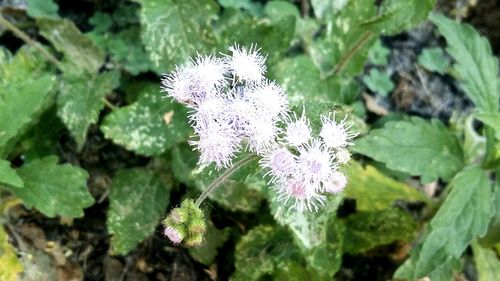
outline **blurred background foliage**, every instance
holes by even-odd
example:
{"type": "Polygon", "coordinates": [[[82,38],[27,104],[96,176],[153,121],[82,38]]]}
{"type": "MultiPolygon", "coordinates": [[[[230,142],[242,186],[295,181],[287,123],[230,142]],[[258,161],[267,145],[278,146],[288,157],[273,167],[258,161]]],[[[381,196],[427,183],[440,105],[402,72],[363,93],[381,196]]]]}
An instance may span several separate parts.
{"type": "Polygon", "coordinates": [[[479,26],[492,39],[493,51],[499,42],[488,19],[500,14],[498,5],[466,1],[407,0],[294,0],[283,1],[229,0],[82,0],[3,0],[0,6],[0,224],[0,280],[7,280],[40,280],[389,280],[400,265],[411,255],[396,275],[409,280],[431,275],[433,280],[471,279],[498,280],[500,264],[493,247],[499,240],[491,227],[489,242],[472,242],[471,251],[463,252],[471,241],[485,233],[500,196],[492,191],[486,172],[476,167],[463,168],[487,155],[487,172],[498,166],[498,141],[487,140],[474,120],[474,106],[480,110],[479,120],[498,132],[498,64],[487,41],[469,26],[459,25],[435,13],[432,18],[451,47],[445,52],[445,42],[426,17],[436,9],[479,26]],[[289,212],[275,200],[255,162],[239,171],[211,196],[205,210],[211,219],[203,247],[185,250],[168,244],[158,225],[169,208],[176,206],[185,196],[197,196],[219,173],[214,169],[196,167],[197,155],[186,143],[192,133],[186,118],[186,108],[159,94],[159,78],[198,53],[224,52],[233,42],[248,46],[256,43],[267,56],[268,76],[283,85],[293,106],[305,104],[311,119],[333,110],[351,113],[354,128],[363,136],[353,150],[370,158],[357,157],[348,171],[350,183],[343,195],[333,198],[317,213],[289,212]],[[420,236],[429,237],[412,250],[420,236]],[[443,246],[444,238],[457,235],[443,246]],[[425,153],[415,147],[426,147],[425,153]]]}

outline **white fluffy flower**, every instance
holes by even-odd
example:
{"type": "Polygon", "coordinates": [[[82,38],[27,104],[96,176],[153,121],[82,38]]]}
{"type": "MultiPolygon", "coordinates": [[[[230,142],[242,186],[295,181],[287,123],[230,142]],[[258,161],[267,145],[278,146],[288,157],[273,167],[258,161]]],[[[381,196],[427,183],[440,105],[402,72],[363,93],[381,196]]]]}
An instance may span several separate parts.
{"type": "Polygon", "coordinates": [[[265,150],[271,147],[276,143],[276,139],[280,131],[274,120],[265,116],[261,116],[255,115],[253,119],[250,121],[248,129],[245,135],[248,141],[250,151],[256,152],[257,154],[261,154],[265,150]]]}
{"type": "Polygon", "coordinates": [[[340,148],[335,154],[335,158],[339,164],[345,164],[350,161],[351,157],[350,153],[347,149],[343,148],[340,148]]]}
{"type": "Polygon", "coordinates": [[[332,174],[336,167],[332,160],[332,156],[326,147],[318,139],[314,139],[311,143],[305,145],[299,148],[298,164],[298,168],[297,172],[304,177],[304,180],[319,190],[322,190],[322,184],[329,181],[332,174]]]}
{"type": "Polygon", "coordinates": [[[169,74],[162,77],[162,84],[161,91],[168,93],[166,94],[179,102],[188,105],[195,105],[209,96],[217,94],[217,89],[208,87],[203,83],[201,82],[199,74],[193,66],[188,66],[184,67],[177,67],[176,70],[169,74]]]}
{"type": "Polygon", "coordinates": [[[273,119],[279,116],[285,116],[287,112],[288,108],[288,102],[286,94],[284,90],[277,84],[274,82],[266,81],[262,83],[254,86],[247,90],[245,95],[250,101],[254,103],[259,110],[259,114],[263,114],[267,115],[273,119]]]}
{"type": "Polygon", "coordinates": [[[282,147],[283,148],[275,148],[269,149],[264,152],[260,161],[261,168],[268,169],[268,172],[265,174],[271,176],[270,182],[285,181],[288,177],[292,175],[296,167],[296,156],[287,149],[282,147]]]}
{"type": "Polygon", "coordinates": [[[347,179],[345,175],[339,172],[335,171],[331,174],[330,180],[327,182],[325,182],[323,186],[325,191],[331,193],[336,194],[340,192],[344,189],[347,184],[347,179]]]}
{"type": "Polygon", "coordinates": [[[206,127],[208,124],[217,120],[224,122],[221,120],[226,120],[228,114],[228,110],[229,106],[227,100],[220,97],[209,97],[199,103],[196,108],[192,109],[189,114],[189,119],[192,126],[197,130],[201,128],[206,127]]]}
{"type": "Polygon", "coordinates": [[[350,127],[354,124],[347,125],[345,121],[347,116],[339,122],[335,122],[335,112],[332,117],[330,114],[329,116],[321,115],[322,127],[320,134],[321,137],[328,148],[338,149],[352,144],[352,140],[357,134],[349,132],[350,127]]]}
{"type": "Polygon", "coordinates": [[[217,89],[223,88],[227,83],[229,70],[229,66],[224,59],[211,55],[204,56],[198,55],[194,61],[194,68],[199,79],[205,88],[210,89],[216,88],[217,89]]]}
{"type": "Polygon", "coordinates": [[[200,128],[197,132],[199,136],[199,140],[195,141],[190,141],[190,144],[195,146],[200,153],[199,164],[205,164],[214,163],[219,168],[225,167],[226,168],[231,165],[231,160],[234,158],[235,154],[240,147],[240,139],[232,127],[227,124],[213,121],[215,122],[210,122],[205,126],[200,128]]]}
{"type": "Polygon", "coordinates": [[[278,201],[283,201],[285,204],[292,200],[291,208],[293,208],[300,212],[306,210],[313,211],[317,211],[320,206],[324,205],[324,201],[327,200],[325,196],[320,194],[315,188],[302,179],[298,178],[293,178],[285,182],[282,182],[278,190],[278,201]]]}
{"type": "Polygon", "coordinates": [[[236,76],[241,80],[249,82],[258,82],[262,80],[266,71],[265,61],[266,61],[265,57],[260,54],[258,48],[253,44],[248,50],[244,47],[236,45],[229,47],[229,49],[232,53],[230,61],[230,66],[236,76]]]}
{"type": "Polygon", "coordinates": [[[309,121],[305,116],[304,111],[300,118],[298,119],[294,111],[293,118],[288,118],[286,126],[286,134],[284,139],[286,143],[293,146],[298,147],[307,143],[311,140],[311,135],[312,131],[309,125],[309,121]]]}

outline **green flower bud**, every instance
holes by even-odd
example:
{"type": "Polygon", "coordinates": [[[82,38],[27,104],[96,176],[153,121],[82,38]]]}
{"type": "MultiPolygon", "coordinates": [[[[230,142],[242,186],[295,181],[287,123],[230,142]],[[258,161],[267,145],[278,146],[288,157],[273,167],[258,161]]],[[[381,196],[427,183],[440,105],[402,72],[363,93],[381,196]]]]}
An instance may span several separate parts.
{"type": "Polygon", "coordinates": [[[203,234],[195,234],[193,235],[189,235],[184,241],[184,245],[188,247],[197,247],[202,245],[203,241],[203,234]]]}

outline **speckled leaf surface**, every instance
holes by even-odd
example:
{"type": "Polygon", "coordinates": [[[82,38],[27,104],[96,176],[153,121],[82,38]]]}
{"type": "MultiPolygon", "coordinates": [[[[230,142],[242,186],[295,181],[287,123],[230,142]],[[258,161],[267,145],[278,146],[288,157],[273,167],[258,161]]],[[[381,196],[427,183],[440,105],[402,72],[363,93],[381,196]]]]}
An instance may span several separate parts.
{"type": "Polygon", "coordinates": [[[117,86],[119,77],[117,72],[108,72],[96,75],[84,74],[77,76],[68,76],[61,82],[60,89],[60,93],[57,100],[58,108],[58,115],[70,131],[77,143],[79,149],[81,149],[85,141],[88,127],[98,121],[99,113],[104,107],[103,98],[112,91],[113,88],[117,86]]]}
{"type": "Polygon", "coordinates": [[[139,154],[149,156],[160,155],[175,144],[186,141],[191,132],[186,116],[187,110],[184,106],[173,102],[167,98],[163,98],[159,91],[159,86],[155,84],[148,84],[141,89],[138,100],[130,105],[121,108],[114,111],[106,117],[101,127],[105,137],[126,148],[139,154]]]}
{"type": "Polygon", "coordinates": [[[422,182],[427,183],[441,178],[445,180],[449,180],[464,166],[463,151],[456,137],[450,133],[446,127],[438,120],[434,119],[429,122],[417,117],[413,117],[408,121],[399,121],[389,122],[381,129],[372,130],[368,135],[361,138],[355,142],[354,151],[370,157],[387,165],[388,168],[421,177],[422,182]]]}
{"type": "Polygon", "coordinates": [[[20,188],[8,185],[7,189],[13,193],[23,201],[25,206],[29,208],[34,207],[47,216],[52,217],[59,215],[69,217],[80,217],[84,215],[83,209],[92,205],[94,201],[87,188],[88,173],[80,167],[65,164],[59,165],[57,156],[51,156],[40,159],[37,159],[24,165],[17,170],[19,177],[24,181],[24,187],[20,188]]]}
{"type": "Polygon", "coordinates": [[[188,58],[198,52],[203,53],[212,49],[217,44],[211,28],[210,21],[215,18],[218,12],[218,6],[214,0],[167,0],[163,1],[151,0],[139,0],[142,6],[140,14],[142,33],[141,37],[144,44],[155,69],[160,73],[173,69],[174,65],[186,62],[188,58]]]}
{"type": "Polygon", "coordinates": [[[134,169],[120,170],[113,179],[110,196],[110,205],[107,216],[107,227],[109,232],[112,236],[111,241],[111,250],[116,254],[126,254],[133,249],[146,238],[152,234],[162,218],[169,203],[171,183],[157,175],[153,171],[139,168],[134,169]]]}

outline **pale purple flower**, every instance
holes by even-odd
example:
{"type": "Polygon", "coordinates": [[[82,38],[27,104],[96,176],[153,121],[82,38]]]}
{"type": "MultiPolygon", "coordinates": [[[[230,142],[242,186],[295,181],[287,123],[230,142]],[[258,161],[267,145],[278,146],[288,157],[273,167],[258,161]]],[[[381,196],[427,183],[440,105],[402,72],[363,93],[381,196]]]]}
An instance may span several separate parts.
{"type": "Polygon", "coordinates": [[[166,226],[164,230],[164,235],[168,237],[171,241],[174,244],[178,244],[182,242],[183,238],[184,238],[182,234],[174,228],[170,226],[166,226]]]}
{"type": "Polygon", "coordinates": [[[333,161],[332,156],[328,150],[319,139],[313,139],[311,142],[299,148],[299,152],[297,169],[297,173],[303,176],[304,180],[310,185],[319,190],[323,190],[322,184],[329,181],[333,171],[337,168],[333,161]]]}
{"type": "Polygon", "coordinates": [[[198,106],[192,109],[189,114],[189,119],[192,126],[198,130],[205,127],[210,123],[218,120],[221,122],[225,122],[222,120],[227,120],[229,109],[229,105],[227,100],[223,98],[219,97],[209,97],[199,103],[198,106]]]}
{"type": "Polygon", "coordinates": [[[225,60],[214,55],[210,55],[204,56],[199,54],[194,61],[194,68],[199,79],[205,88],[210,89],[219,89],[224,87],[228,84],[229,66],[225,60]]]}
{"type": "Polygon", "coordinates": [[[278,191],[278,201],[282,201],[286,204],[291,200],[291,208],[295,209],[300,212],[306,210],[313,211],[317,211],[320,206],[324,205],[324,201],[326,200],[326,196],[322,195],[311,185],[306,181],[300,178],[292,178],[280,184],[278,191]]]}
{"type": "Polygon", "coordinates": [[[346,121],[347,116],[339,122],[335,122],[335,113],[332,115],[326,116],[321,114],[322,128],[320,134],[321,137],[328,148],[338,149],[352,144],[352,139],[358,135],[349,131],[353,124],[346,124],[345,119],[346,121]]]}
{"type": "Polygon", "coordinates": [[[339,172],[335,171],[331,174],[329,181],[324,183],[323,185],[325,191],[331,193],[336,194],[340,192],[344,189],[347,184],[347,179],[345,175],[339,172]]]}
{"type": "Polygon", "coordinates": [[[250,151],[260,154],[265,150],[271,147],[276,144],[276,138],[280,132],[279,128],[274,120],[265,115],[260,116],[256,114],[253,119],[250,120],[248,127],[245,134],[248,144],[250,151]]]}
{"type": "Polygon", "coordinates": [[[262,155],[260,162],[261,168],[269,170],[266,174],[271,176],[270,182],[285,181],[288,177],[292,175],[296,167],[296,156],[290,152],[287,148],[282,147],[280,148],[272,148],[265,151],[262,155]]]}
{"type": "Polygon", "coordinates": [[[195,141],[190,141],[190,144],[195,146],[196,150],[200,151],[199,164],[206,164],[215,163],[217,168],[226,168],[231,165],[231,161],[240,147],[240,139],[235,131],[229,124],[214,121],[208,123],[197,131],[199,139],[195,141]]]}
{"type": "Polygon", "coordinates": [[[297,147],[301,146],[309,142],[311,138],[312,131],[309,125],[309,121],[308,120],[303,112],[300,118],[297,118],[296,114],[297,113],[293,112],[293,117],[288,118],[286,125],[286,134],[283,140],[288,144],[297,147]]]}
{"type": "Polygon", "coordinates": [[[246,48],[238,45],[233,45],[229,49],[232,53],[229,64],[235,75],[239,80],[250,82],[258,82],[262,80],[266,71],[266,66],[265,64],[266,58],[259,53],[260,49],[253,45],[247,50],[246,48]]]}
{"type": "Polygon", "coordinates": [[[267,115],[273,119],[279,116],[285,116],[288,110],[288,104],[287,97],[285,92],[279,85],[274,82],[265,81],[262,83],[254,86],[246,91],[246,96],[259,110],[259,114],[263,115],[267,115]]]}
{"type": "Polygon", "coordinates": [[[170,74],[162,76],[162,85],[161,90],[174,99],[181,103],[188,105],[194,105],[205,99],[207,96],[216,95],[217,93],[215,88],[207,88],[205,84],[201,80],[199,74],[194,67],[186,66],[182,67],[178,67],[170,74]]]}

